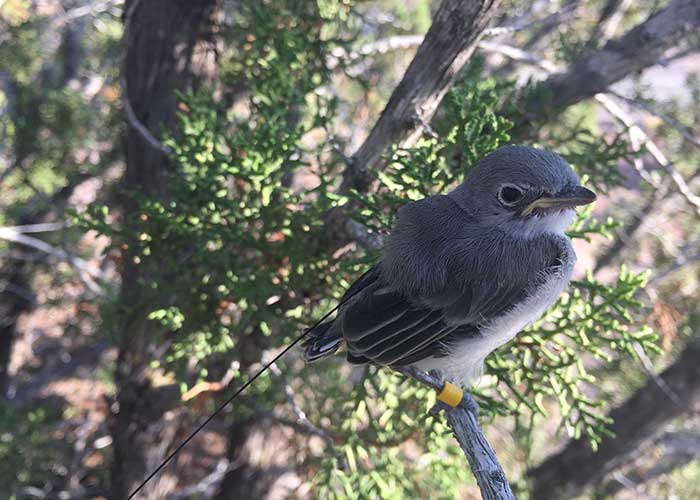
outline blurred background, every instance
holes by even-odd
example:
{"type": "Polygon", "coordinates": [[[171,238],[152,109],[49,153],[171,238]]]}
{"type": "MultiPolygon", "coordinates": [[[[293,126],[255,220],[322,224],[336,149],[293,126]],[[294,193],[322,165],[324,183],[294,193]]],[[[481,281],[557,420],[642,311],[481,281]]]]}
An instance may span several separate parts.
{"type": "MultiPolygon", "coordinates": [[[[489,358],[485,374],[472,391],[481,407],[480,420],[519,499],[700,498],[700,343],[699,275],[700,243],[700,7],[691,0],[503,1],[489,9],[477,2],[446,0],[442,8],[452,20],[476,5],[490,13],[475,51],[443,87],[447,93],[434,115],[394,124],[398,132],[366,141],[388,101],[427,83],[425,75],[400,84],[441,3],[436,0],[110,0],[0,0],[0,498],[123,498],[243,382],[334,305],[350,283],[374,262],[400,205],[457,185],[476,160],[502,144],[527,143],[560,152],[599,194],[599,201],[570,227],[579,259],[572,287],[543,319],[489,358]],[[356,153],[374,148],[371,160],[356,153]]],[[[433,393],[385,369],[348,366],[342,355],[307,367],[295,348],[220,414],[144,489],[142,498],[481,498],[469,467],[442,418],[426,414],[435,401],[433,393]]],[[[440,60],[449,50],[438,44],[430,57],[440,60]]]]}

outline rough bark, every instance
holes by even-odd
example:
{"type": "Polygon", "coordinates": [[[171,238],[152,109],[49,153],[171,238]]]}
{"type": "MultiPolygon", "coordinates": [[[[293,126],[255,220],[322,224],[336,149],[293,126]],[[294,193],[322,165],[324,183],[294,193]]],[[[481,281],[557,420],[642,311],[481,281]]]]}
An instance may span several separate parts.
{"type": "Polygon", "coordinates": [[[700,3],[696,0],[672,0],[666,8],[655,13],[647,20],[620,37],[609,41],[604,47],[582,58],[571,66],[563,73],[552,75],[542,85],[552,96],[551,105],[555,108],[564,108],[606,90],[609,86],[625,77],[657,63],[665,52],[679,43],[682,39],[695,31],[700,25],[700,3]]]}
{"type": "MultiPolygon", "coordinates": [[[[469,393],[463,392],[461,401],[454,407],[440,402],[430,413],[441,410],[445,412],[448,424],[461,448],[477,481],[483,500],[516,500],[503,470],[494,451],[479,425],[475,414],[479,407],[469,393]]],[[[444,382],[432,373],[426,373],[411,367],[393,367],[398,371],[439,392],[443,389],[444,382]]]]}
{"type": "MultiPolygon", "coordinates": [[[[123,92],[140,124],[156,136],[165,128],[172,128],[177,107],[176,91],[189,89],[212,77],[216,69],[213,52],[213,32],[221,11],[220,0],[127,0],[124,7],[124,39],[123,92]]],[[[112,493],[115,498],[125,498],[164,457],[175,432],[174,426],[165,422],[174,416],[158,404],[159,397],[151,382],[149,364],[155,333],[154,326],[145,318],[152,292],[140,284],[142,272],[127,252],[123,269],[120,302],[128,307],[122,318],[116,375],[117,395],[111,422],[114,450],[112,469],[112,493]]],[[[170,164],[164,153],[147,142],[136,127],[129,126],[125,138],[126,171],[123,181],[123,217],[127,219],[138,214],[138,204],[131,194],[138,191],[153,200],[166,197],[164,178],[170,164]]],[[[141,492],[141,498],[157,498],[168,495],[177,480],[165,471],[141,492]]]]}
{"type": "Polygon", "coordinates": [[[629,399],[610,413],[613,423],[610,428],[616,437],[604,440],[595,453],[585,440],[572,441],[560,452],[550,457],[538,467],[528,473],[533,482],[533,498],[539,499],[562,498],[574,498],[581,494],[586,487],[597,484],[608,474],[627,461],[631,453],[654,438],[668,422],[692,410],[700,400],[700,343],[694,339],[686,347],[676,361],[660,375],[661,382],[652,378],[629,399]]]}
{"type": "Polygon", "coordinates": [[[385,108],[368,137],[351,159],[344,176],[342,190],[353,188],[363,191],[368,189],[372,181],[372,176],[369,170],[392,144],[411,145],[423,132],[423,124],[430,121],[443,98],[456,79],[459,71],[469,59],[494,13],[499,0],[443,0],[424,39],[401,81],[392,94],[385,108]]]}
{"type": "Polygon", "coordinates": [[[455,437],[467,458],[481,492],[483,500],[514,500],[515,498],[506,476],[497,459],[496,454],[480,428],[474,414],[463,408],[459,407],[446,410],[446,417],[455,437]]]}

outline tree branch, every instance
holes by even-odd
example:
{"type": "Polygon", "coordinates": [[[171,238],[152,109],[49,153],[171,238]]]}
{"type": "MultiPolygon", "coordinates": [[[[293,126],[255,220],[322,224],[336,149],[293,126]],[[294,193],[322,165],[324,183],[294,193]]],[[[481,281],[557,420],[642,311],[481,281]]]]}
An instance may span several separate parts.
{"type": "MultiPolygon", "coordinates": [[[[476,403],[468,393],[464,391],[461,403],[456,407],[452,407],[439,402],[439,410],[445,411],[448,424],[465,455],[479,486],[483,500],[516,500],[504,472],[493,449],[484,435],[475,416],[476,403]]],[[[394,368],[398,371],[437,391],[442,391],[444,382],[437,377],[411,368],[394,368]]]]}
{"type": "MultiPolygon", "coordinates": [[[[93,279],[107,281],[107,277],[102,271],[91,266],[82,259],[74,256],[64,249],[55,247],[39,239],[27,235],[13,227],[4,227],[0,229],[0,239],[31,247],[67,263],[74,267],[83,281],[90,290],[98,295],[102,293],[102,289],[93,279]]],[[[17,226],[21,228],[24,226],[17,226]]]]}
{"type": "Polygon", "coordinates": [[[599,483],[603,478],[628,460],[630,455],[642,445],[654,438],[667,422],[693,410],[700,399],[700,365],[697,361],[700,356],[700,344],[697,339],[692,339],[675,362],[659,375],[665,386],[678,396],[677,400],[671,400],[665,390],[653,379],[649,380],[624,403],[611,411],[609,415],[614,423],[609,426],[615,437],[603,440],[597,452],[593,451],[585,440],[572,441],[560,452],[550,457],[539,466],[528,473],[533,482],[532,498],[573,498],[581,494],[586,487],[599,483]]]}
{"type": "Polygon", "coordinates": [[[598,23],[593,31],[592,36],[601,41],[600,43],[605,42],[613,36],[626,11],[632,5],[632,0],[608,0],[601,12],[598,23]]]}
{"type": "Polygon", "coordinates": [[[171,155],[171,150],[157,139],[139,119],[133,109],[127,91],[127,85],[126,78],[122,78],[121,84],[122,102],[128,124],[130,125],[149,146],[167,156],[171,155]]]}
{"type": "Polygon", "coordinates": [[[684,432],[670,432],[661,436],[644,455],[653,455],[643,460],[648,463],[643,466],[635,467],[622,477],[618,473],[613,474],[613,478],[602,488],[602,492],[606,498],[611,498],[620,490],[627,487],[625,478],[637,487],[658,477],[669,473],[676,469],[684,466],[692,461],[700,459],[700,436],[684,432]]]}
{"type": "Polygon", "coordinates": [[[665,9],[659,11],[621,37],[611,40],[602,48],[574,63],[566,72],[553,75],[542,84],[542,88],[548,91],[552,97],[551,105],[557,108],[564,108],[606,90],[609,86],[627,76],[657,63],[666,50],[674,46],[686,36],[694,32],[700,25],[700,3],[695,0],[672,0],[665,9]]]}
{"type": "Polygon", "coordinates": [[[499,0],[443,0],[434,18],[431,26],[402,80],[394,91],[380,117],[364,143],[352,157],[344,175],[341,191],[347,191],[352,188],[365,192],[373,181],[369,169],[392,144],[410,145],[421,136],[422,130],[418,118],[426,122],[430,121],[443,97],[455,81],[459,71],[469,59],[494,12],[499,0]]]}

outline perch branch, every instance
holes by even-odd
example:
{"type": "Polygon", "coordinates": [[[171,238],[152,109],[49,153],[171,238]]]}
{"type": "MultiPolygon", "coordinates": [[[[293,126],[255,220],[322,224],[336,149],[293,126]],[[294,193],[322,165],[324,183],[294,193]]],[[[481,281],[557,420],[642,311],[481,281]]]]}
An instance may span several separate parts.
{"type": "MultiPolygon", "coordinates": [[[[478,423],[475,413],[477,406],[471,395],[465,392],[460,403],[455,408],[439,402],[439,409],[445,411],[448,424],[465,455],[478,484],[484,500],[514,500],[515,498],[504,472],[493,449],[486,438],[478,423]]],[[[443,381],[431,374],[410,368],[396,368],[396,370],[439,392],[443,389],[443,381]]]]}

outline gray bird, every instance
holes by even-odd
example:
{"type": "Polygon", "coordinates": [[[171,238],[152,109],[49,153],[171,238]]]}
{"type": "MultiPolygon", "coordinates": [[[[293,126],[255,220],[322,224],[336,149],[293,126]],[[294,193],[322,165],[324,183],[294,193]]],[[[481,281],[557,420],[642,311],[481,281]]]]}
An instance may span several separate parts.
{"type": "Polygon", "coordinates": [[[424,371],[438,369],[451,381],[465,384],[481,374],[485,357],[540,317],[557,299],[569,282],[576,259],[570,239],[563,233],[574,218],[574,207],[591,203],[596,199],[595,193],[581,186],[577,175],[561,157],[551,152],[523,146],[505,146],[480,160],[462,184],[447,195],[435,195],[403,206],[378,262],[348,289],[335,318],[322,323],[309,332],[305,347],[305,359],[311,361],[331,355],[344,343],[348,361],[358,364],[371,363],[387,366],[412,366],[424,371]]]}

